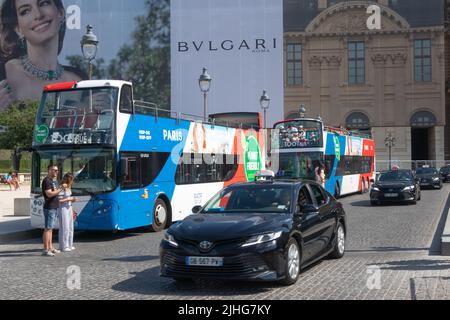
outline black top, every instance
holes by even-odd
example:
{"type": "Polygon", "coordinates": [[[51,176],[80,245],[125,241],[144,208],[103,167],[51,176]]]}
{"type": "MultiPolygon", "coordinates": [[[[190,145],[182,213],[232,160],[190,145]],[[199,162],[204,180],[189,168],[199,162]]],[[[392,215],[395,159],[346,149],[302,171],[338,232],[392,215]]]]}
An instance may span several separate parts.
{"type": "Polygon", "coordinates": [[[50,198],[47,196],[45,191],[49,190],[54,191],[56,190],[56,182],[51,179],[47,177],[43,180],[42,185],[42,190],[45,201],[44,205],[44,209],[57,209],[59,206],[59,202],[58,197],[57,195],[53,197],[50,198]]]}

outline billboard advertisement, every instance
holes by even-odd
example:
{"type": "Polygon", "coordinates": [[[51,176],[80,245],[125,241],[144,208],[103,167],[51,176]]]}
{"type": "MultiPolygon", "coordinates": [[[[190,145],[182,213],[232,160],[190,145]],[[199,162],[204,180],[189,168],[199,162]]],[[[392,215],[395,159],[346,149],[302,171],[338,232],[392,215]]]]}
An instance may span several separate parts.
{"type": "Polygon", "coordinates": [[[210,88],[206,98],[208,114],[239,111],[254,112],[261,112],[260,99],[265,89],[272,100],[267,112],[268,126],[283,118],[283,0],[189,0],[171,0],[171,53],[172,75],[171,85],[172,109],[177,112],[204,116],[204,97],[199,87],[199,79],[204,67],[212,79],[210,88]]]}
{"type": "Polygon", "coordinates": [[[44,85],[59,82],[88,79],[88,68],[81,49],[81,41],[88,25],[92,25],[93,31],[99,41],[97,53],[93,65],[93,78],[128,80],[134,82],[136,98],[156,103],[161,108],[169,109],[170,99],[170,22],[170,7],[169,0],[112,0],[106,1],[74,0],[1,0],[0,8],[0,112],[20,100],[39,100],[44,85]]]}

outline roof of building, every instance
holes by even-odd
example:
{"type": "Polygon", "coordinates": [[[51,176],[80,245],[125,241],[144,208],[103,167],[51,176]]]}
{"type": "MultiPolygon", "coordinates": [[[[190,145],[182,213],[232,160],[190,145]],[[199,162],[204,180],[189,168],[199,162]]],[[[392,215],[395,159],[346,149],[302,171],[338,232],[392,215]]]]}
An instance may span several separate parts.
{"type": "MultiPolygon", "coordinates": [[[[445,0],[389,0],[389,7],[401,16],[406,19],[412,28],[420,27],[439,26],[444,25],[444,16],[445,0]]],[[[325,9],[318,9],[317,0],[284,0],[284,32],[302,32],[314,18],[325,9]]],[[[335,0],[335,2],[353,2],[348,0],[335,0]]],[[[365,1],[369,4],[374,4],[374,1],[365,1]]]]}

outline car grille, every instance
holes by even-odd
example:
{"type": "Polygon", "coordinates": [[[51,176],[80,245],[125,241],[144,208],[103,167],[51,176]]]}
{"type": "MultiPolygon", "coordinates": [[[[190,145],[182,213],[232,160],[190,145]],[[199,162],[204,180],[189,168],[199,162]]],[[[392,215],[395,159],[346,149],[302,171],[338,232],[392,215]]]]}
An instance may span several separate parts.
{"type": "Polygon", "coordinates": [[[403,188],[389,188],[385,187],[387,188],[380,188],[380,190],[384,193],[401,193],[403,190],[403,188]]]}
{"type": "Polygon", "coordinates": [[[185,257],[177,255],[171,252],[167,252],[164,256],[162,262],[165,268],[167,275],[184,275],[198,277],[218,276],[225,277],[245,276],[257,272],[266,271],[268,268],[264,260],[257,255],[252,254],[233,257],[224,257],[224,265],[220,267],[188,266],[185,261],[185,257]]]}

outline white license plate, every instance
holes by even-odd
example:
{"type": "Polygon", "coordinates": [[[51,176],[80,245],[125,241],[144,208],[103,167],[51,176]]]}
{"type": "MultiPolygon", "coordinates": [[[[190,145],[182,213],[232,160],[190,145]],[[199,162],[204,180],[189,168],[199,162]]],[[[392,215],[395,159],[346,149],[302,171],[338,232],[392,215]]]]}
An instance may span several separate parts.
{"type": "Polygon", "coordinates": [[[223,265],[223,258],[219,257],[186,257],[186,264],[189,266],[203,266],[222,267],[223,265]]]}
{"type": "Polygon", "coordinates": [[[385,197],[391,198],[398,197],[398,193],[389,193],[385,194],[385,197]]]}

